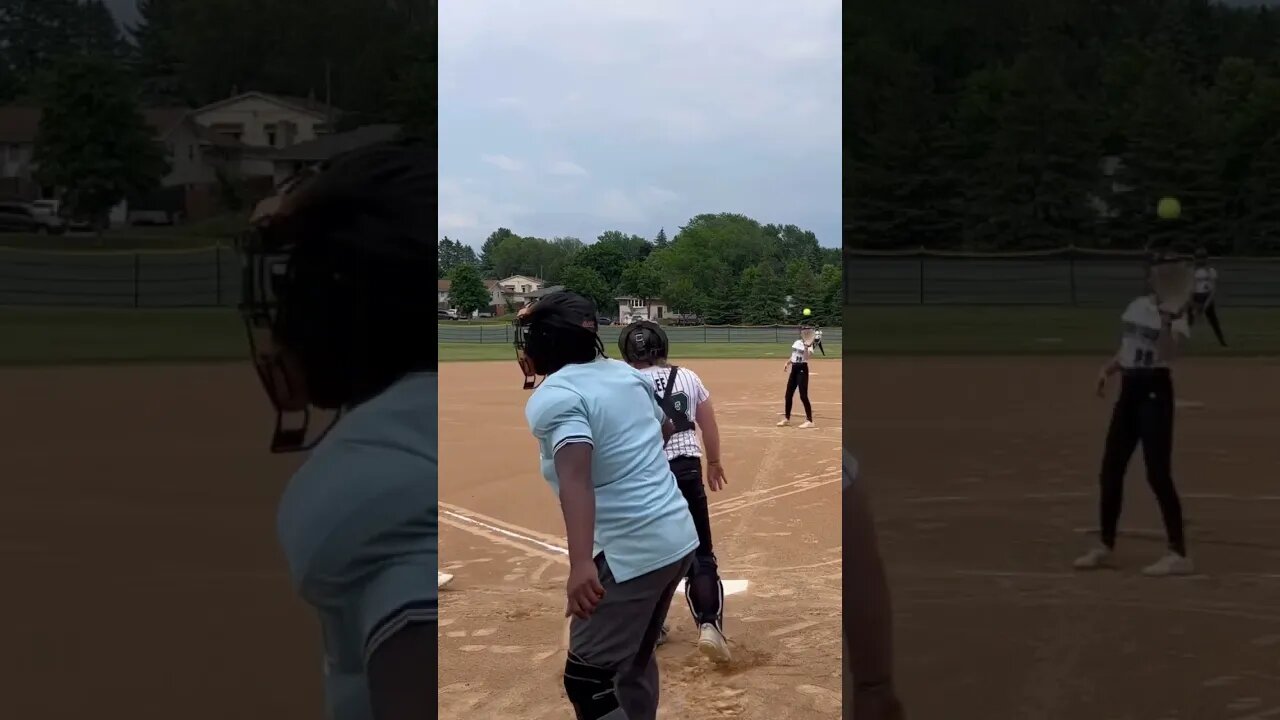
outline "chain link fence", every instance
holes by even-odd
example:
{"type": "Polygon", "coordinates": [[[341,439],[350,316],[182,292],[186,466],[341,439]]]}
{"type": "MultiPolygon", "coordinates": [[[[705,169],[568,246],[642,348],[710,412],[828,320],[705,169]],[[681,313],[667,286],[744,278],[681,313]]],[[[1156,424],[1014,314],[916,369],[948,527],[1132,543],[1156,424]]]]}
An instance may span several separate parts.
{"type": "MultiPolygon", "coordinates": [[[[773,326],[671,326],[663,328],[671,343],[773,343],[790,344],[800,337],[796,325],[777,325],[773,326]]],[[[438,330],[439,343],[485,344],[509,344],[513,342],[512,327],[508,325],[473,325],[466,322],[441,320],[438,330]]],[[[600,336],[607,347],[615,347],[622,327],[614,325],[600,327],[600,336]]],[[[834,328],[823,328],[823,342],[831,344],[840,344],[842,340],[842,329],[834,328]]]]}
{"type": "MultiPolygon", "coordinates": [[[[903,252],[844,251],[844,292],[847,304],[1054,305],[1097,306],[1122,304],[1145,291],[1145,274],[1142,253],[1097,251],[1070,248],[1033,253],[979,254],[943,253],[920,250],[903,252]]],[[[1218,303],[1242,307],[1280,307],[1280,259],[1224,257],[1209,259],[1219,276],[1218,303]]]]}
{"type": "Polygon", "coordinates": [[[218,245],[209,248],[186,250],[92,251],[47,251],[7,248],[0,248],[0,305],[23,306],[77,306],[155,308],[176,307],[233,307],[239,301],[241,274],[239,259],[233,250],[218,245]]]}

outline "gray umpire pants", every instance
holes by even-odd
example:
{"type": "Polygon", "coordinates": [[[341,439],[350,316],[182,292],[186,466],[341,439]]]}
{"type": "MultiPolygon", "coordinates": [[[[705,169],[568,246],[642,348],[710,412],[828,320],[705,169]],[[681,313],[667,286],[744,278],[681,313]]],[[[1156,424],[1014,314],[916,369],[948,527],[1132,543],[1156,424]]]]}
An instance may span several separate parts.
{"type": "Polygon", "coordinates": [[[687,573],[693,561],[693,552],[674,563],[622,583],[615,581],[603,553],[595,558],[600,581],[605,591],[604,597],[588,620],[573,618],[570,627],[570,651],[587,663],[616,670],[615,689],[620,707],[603,720],[656,720],[659,701],[659,672],[655,652],[658,639],[678,583],[687,573]]]}

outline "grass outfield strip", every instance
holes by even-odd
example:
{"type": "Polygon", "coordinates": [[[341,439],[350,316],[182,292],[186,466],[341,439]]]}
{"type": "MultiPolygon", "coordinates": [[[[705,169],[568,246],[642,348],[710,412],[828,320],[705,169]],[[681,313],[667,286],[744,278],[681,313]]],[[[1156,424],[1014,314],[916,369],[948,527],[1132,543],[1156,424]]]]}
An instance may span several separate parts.
{"type": "MultiPolygon", "coordinates": [[[[844,336],[852,338],[844,353],[853,355],[1105,355],[1117,349],[1120,331],[1120,308],[1081,308],[1048,306],[972,307],[940,306],[854,306],[845,308],[844,336]]],[[[1198,320],[1193,329],[1192,341],[1184,347],[1187,354],[1201,356],[1247,356],[1280,355],[1280,308],[1227,308],[1219,308],[1219,316],[1229,347],[1219,347],[1206,320],[1198,320]]]]}
{"type": "MultiPolygon", "coordinates": [[[[754,359],[778,359],[780,363],[785,361],[789,353],[789,346],[781,343],[672,343],[671,348],[672,359],[677,362],[684,359],[727,359],[731,358],[754,359]]],[[[440,361],[514,361],[514,349],[511,345],[502,343],[474,344],[440,343],[440,361]]],[[[841,358],[841,345],[826,344],[827,356],[832,359],[841,358]]],[[[611,348],[607,346],[605,350],[616,356],[616,347],[611,348]]],[[[818,360],[823,359],[819,353],[818,360]]]]}
{"type": "Polygon", "coordinates": [[[138,310],[130,309],[0,307],[0,365],[45,365],[76,364],[202,362],[248,359],[245,330],[236,312],[225,309],[138,310]]]}
{"type": "MultiPolygon", "coordinates": [[[[243,361],[249,357],[243,324],[234,310],[211,308],[146,310],[124,309],[0,307],[0,366],[69,365],[243,361]]],[[[782,361],[788,353],[788,346],[780,343],[676,343],[671,347],[676,358],[775,358],[782,361]]],[[[479,344],[440,343],[441,361],[513,360],[513,349],[508,343],[479,344]]],[[[829,357],[840,358],[840,345],[826,345],[829,357]]]]}

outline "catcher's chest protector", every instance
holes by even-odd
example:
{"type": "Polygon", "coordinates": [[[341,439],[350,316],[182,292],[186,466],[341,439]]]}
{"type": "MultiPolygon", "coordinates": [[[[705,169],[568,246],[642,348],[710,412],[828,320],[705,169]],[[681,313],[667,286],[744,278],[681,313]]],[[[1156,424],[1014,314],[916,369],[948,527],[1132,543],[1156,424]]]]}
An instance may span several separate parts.
{"type": "Polygon", "coordinates": [[[666,381],[664,390],[661,395],[654,393],[666,417],[672,421],[676,433],[695,429],[696,425],[688,416],[689,407],[683,402],[677,403],[673,398],[676,377],[678,372],[678,366],[672,366],[666,381]]]}

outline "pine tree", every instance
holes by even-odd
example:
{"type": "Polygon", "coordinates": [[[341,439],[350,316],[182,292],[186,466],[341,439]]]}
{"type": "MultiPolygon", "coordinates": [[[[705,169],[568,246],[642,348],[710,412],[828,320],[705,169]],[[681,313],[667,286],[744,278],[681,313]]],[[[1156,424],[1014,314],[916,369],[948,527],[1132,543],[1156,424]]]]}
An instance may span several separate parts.
{"type": "Polygon", "coordinates": [[[141,20],[130,29],[134,45],[132,56],[135,71],[140,80],[144,97],[150,102],[189,102],[193,100],[182,78],[182,63],[177,45],[178,21],[176,14],[177,0],[139,0],[137,8],[141,20]]]}

